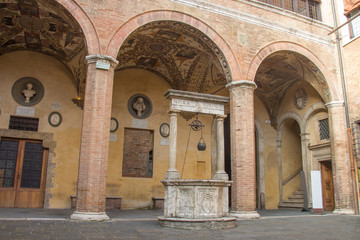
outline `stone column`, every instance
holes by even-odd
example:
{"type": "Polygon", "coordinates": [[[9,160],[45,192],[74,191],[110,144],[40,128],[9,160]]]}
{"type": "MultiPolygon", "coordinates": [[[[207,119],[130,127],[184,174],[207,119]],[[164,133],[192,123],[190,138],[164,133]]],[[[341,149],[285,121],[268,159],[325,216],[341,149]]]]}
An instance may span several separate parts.
{"type": "Polygon", "coordinates": [[[306,185],[308,205],[308,206],[305,207],[312,207],[312,201],[311,190],[310,185],[311,187],[310,174],[311,169],[312,171],[313,165],[311,159],[311,157],[309,157],[309,151],[308,147],[310,143],[310,134],[308,133],[302,133],[304,134],[300,134],[301,138],[302,146],[302,154],[303,170],[305,175],[306,185]]]}
{"type": "Polygon", "coordinates": [[[80,154],[78,178],[76,211],[71,215],[71,219],[82,220],[104,220],[109,218],[105,212],[105,206],[106,182],[109,142],[112,95],[113,84],[114,69],[118,62],[111,57],[102,55],[91,55],[86,57],[88,64],[87,78],[86,83],[84,104],[82,134],[81,139],[80,154]]]}
{"type": "Polygon", "coordinates": [[[170,111],[170,129],[169,140],[170,144],[169,149],[169,165],[165,177],[166,180],[175,179],[180,179],[180,177],[179,173],[176,168],[176,158],[177,138],[177,119],[178,111],[170,111]]]}
{"type": "Polygon", "coordinates": [[[334,184],[335,206],[334,214],[355,214],[354,209],[354,201],[352,189],[351,178],[351,172],[348,141],[346,123],[345,110],[343,101],[335,101],[327,103],[325,106],[328,108],[329,118],[330,138],[331,144],[332,166],[334,184]]]}
{"type": "Polygon", "coordinates": [[[283,191],[282,174],[282,140],[278,140],[280,139],[281,139],[279,132],[278,135],[278,139],[277,141],[276,139],[277,145],[277,150],[278,168],[278,173],[279,191],[279,205],[282,204],[283,204],[283,191]]]}
{"type": "Polygon", "coordinates": [[[226,86],[230,92],[231,138],[232,182],[232,210],[231,214],[236,217],[244,218],[258,218],[260,217],[256,210],[256,168],[255,145],[255,134],[254,111],[254,90],[256,87],[256,83],[249,81],[235,81],[226,86]]]}
{"type": "Polygon", "coordinates": [[[216,115],[216,130],[217,148],[217,152],[216,157],[217,155],[216,164],[216,172],[214,178],[214,179],[221,180],[228,180],[228,176],[226,172],[225,171],[225,161],[224,140],[224,120],[226,117],[226,115],[216,115]]]}

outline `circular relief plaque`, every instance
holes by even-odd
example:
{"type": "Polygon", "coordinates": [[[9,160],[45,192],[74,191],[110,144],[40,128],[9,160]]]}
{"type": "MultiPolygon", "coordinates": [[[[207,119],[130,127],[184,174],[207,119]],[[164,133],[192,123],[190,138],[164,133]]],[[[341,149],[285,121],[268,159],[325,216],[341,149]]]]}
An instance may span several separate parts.
{"type": "Polygon", "coordinates": [[[38,80],[34,78],[30,77],[25,77],[20,79],[15,82],[12,88],[12,95],[14,100],[19,104],[25,106],[31,106],[35,105],[41,101],[44,95],[44,88],[42,83],[38,80]]]}
{"type": "Polygon", "coordinates": [[[118,122],[116,118],[111,118],[110,125],[110,132],[114,132],[117,131],[118,127],[118,122]]]}
{"type": "Polygon", "coordinates": [[[170,128],[169,124],[165,123],[163,123],[160,125],[159,132],[160,130],[160,135],[163,137],[168,137],[170,133],[170,128]]]}
{"type": "Polygon", "coordinates": [[[131,115],[136,118],[140,119],[144,119],[150,116],[152,112],[152,104],[150,99],[146,96],[142,94],[136,94],[132,96],[131,96],[128,101],[128,110],[131,115]]]}
{"type": "Polygon", "coordinates": [[[49,115],[48,120],[49,124],[53,127],[57,127],[61,124],[62,120],[62,117],[60,113],[58,112],[51,112],[49,115]]]}

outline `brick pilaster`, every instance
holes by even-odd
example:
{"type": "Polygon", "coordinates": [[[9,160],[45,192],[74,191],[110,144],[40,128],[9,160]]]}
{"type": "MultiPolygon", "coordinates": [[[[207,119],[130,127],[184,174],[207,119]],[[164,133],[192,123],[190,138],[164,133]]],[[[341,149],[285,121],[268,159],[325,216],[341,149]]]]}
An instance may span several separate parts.
{"type": "Polygon", "coordinates": [[[354,199],[352,189],[349,150],[345,114],[344,101],[334,101],[328,103],[325,105],[328,109],[329,115],[329,121],[331,146],[332,162],[332,168],[334,184],[335,206],[334,214],[354,214],[353,203],[354,199]]]}
{"type": "Polygon", "coordinates": [[[258,218],[260,216],[256,211],[256,170],[255,147],[255,133],[254,110],[254,89],[256,88],[256,84],[251,81],[236,81],[226,85],[230,92],[231,136],[231,152],[232,186],[232,215],[238,217],[258,218]]]}
{"type": "Polygon", "coordinates": [[[117,61],[111,57],[100,55],[92,55],[86,57],[88,64],[88,68],[85,93],[81,142],[77,192],[77,198],[76,211],[71,217],[72,219],[91,220],[96,220],[109,219],[105,212],[106,177],[107,169],[110,127],[112,95],[114,69],[117,63],[117,61]]]}

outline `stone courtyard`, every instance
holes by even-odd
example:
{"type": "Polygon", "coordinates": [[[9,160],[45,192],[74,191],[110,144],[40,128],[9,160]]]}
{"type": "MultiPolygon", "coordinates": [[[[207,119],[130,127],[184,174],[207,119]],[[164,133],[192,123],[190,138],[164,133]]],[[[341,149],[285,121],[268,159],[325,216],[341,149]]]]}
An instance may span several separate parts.
{"type": "Polygon", "coordinates": [[[262,239],[270,240],[275,239],[285,239],[289,240],[296,239],[346,239],[351,240],[360,239],[360,217],[328,214],[322,215],[314,215],[307,212],[302,212],[291,210],[265,210],[259,211],[261,218],[254,220],[238,220],[236,228],[225,230],[188,230],[172,229],[161,227],[158,223],[156,217],[162,214],[162,210],[144,210],[112,211],[108,213],[112,221],[94,222],[73,221],[68,220],[71,213],[71,210],[49,210],[41,209],[37,210],[17,209],[0,209],[0,239],[4,240],[11,239],[119,239],[146,239],[150,240],[167,239],[262,239]],[[33,218],[35,220],[24,220],[33,218]]]}

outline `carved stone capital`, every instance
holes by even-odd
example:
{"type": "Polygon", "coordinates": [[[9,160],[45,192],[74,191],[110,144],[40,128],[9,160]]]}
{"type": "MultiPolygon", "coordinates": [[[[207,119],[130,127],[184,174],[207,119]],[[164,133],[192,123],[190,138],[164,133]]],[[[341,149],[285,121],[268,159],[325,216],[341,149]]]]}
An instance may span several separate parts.
{"type": "Polygon", "coordinates": [[[329,109],[329,108],[340,107],[344,107],[344,101],[331,101],[333,102],[329,102],[325,104],[325,107],[329,109]]]}
{"type": "Polygon", "coordinates": [[[225,87],[229,89],[230,90],[231,90],[238,87],[245,88],[252,88],[250,89],[255,90],[257,87],[256,83],[252,81],[242,80],[238,81],[234,81],[226,85],[225,87]]]}
{"type": "Polygon", "coordinates": [[[94,54],[96,55],[90,55],[86,56],[87,63],[90,64],[96,64],[96,68],[98,69],[105,70],[109,70],[111,66],[112,67],[115,68],[118,63],[119,62],[115,59],[113,57],[99,54],[94,54]]]}

